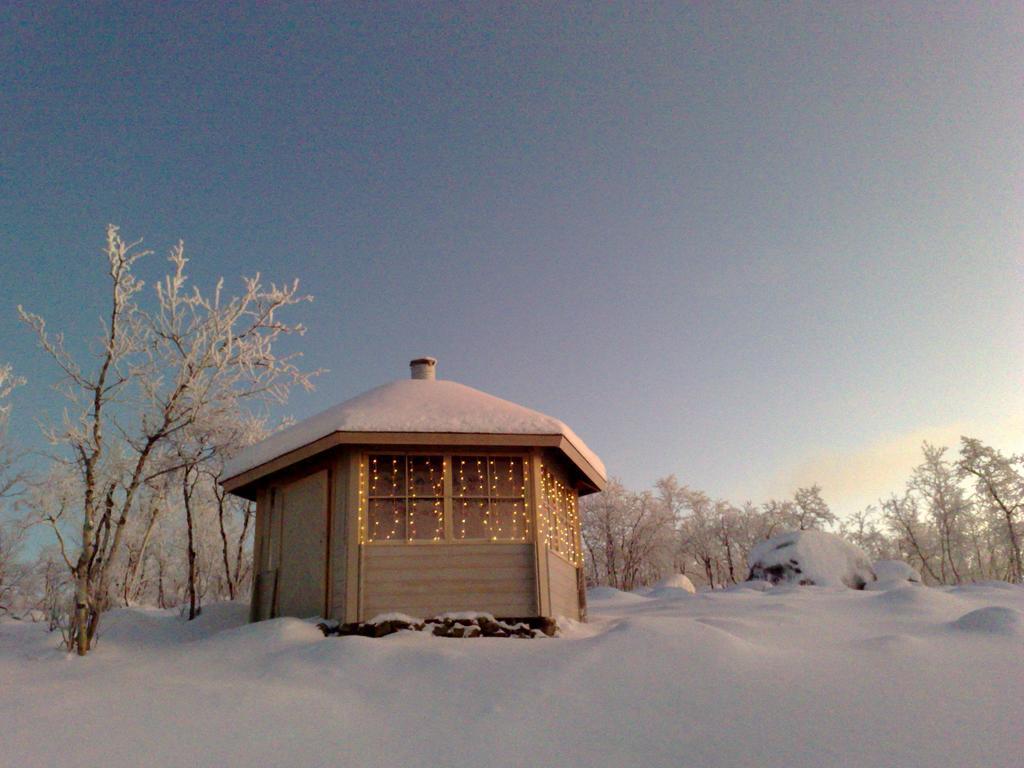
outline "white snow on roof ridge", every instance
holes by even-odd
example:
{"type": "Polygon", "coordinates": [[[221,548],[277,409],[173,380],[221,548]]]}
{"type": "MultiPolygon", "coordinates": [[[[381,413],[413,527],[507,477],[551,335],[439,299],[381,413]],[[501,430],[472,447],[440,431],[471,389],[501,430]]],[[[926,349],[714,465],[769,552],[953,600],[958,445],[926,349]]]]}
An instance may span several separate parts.
{"type": "Polygon", "coordinates": [[[555,418],[454,381],[402,379],[379,386],[314,415],[239,452],[225,467],[225,477],[233,477],[335,432],[421,432],[502,434],[563,435],[604,478],[606,472],[603,462],[565,423],[555,418]]]}

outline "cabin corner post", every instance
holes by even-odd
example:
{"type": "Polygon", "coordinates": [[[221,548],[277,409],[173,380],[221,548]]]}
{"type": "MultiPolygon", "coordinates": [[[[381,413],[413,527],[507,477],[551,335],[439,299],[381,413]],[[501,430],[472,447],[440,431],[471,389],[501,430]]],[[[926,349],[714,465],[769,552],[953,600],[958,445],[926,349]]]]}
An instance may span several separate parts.
{"type": "Polygon", "coordinates": [[[343,621],[349,623],[358,621],[360,613],[361,553],[361,516],[362,472],[363,453],[361,449],[355,449],[346,453],[347,462],[340,462],[341,466],[347,466],[347,474],[346,503],[344,512],[346,524],[345,597],[343,621]]]}
{"type": "Polygon", "coordinates": [[[543,460],[542,453],[538,450],[533,450],[530,456],[530,500],[533,510],[534,529],[535,577],[537,600],[537,615],[549,618],[551,612],[548,557],[546,542],[546,524],[543,514],[542,474],[543,460]]]}
{"type": "Polygon", "coordinates": [[[579,494],[577,489],[576,504],[575,543],[577,555],[577,585],[578,599],[579,621],[587,622],[587,599],[586,580],[585,557],[582,539],[582,511],[579,494]]]}
{"type": "Polygon", "coordinates": [[[264,543],[264,527],[266,523],[268,494],[265,486],[256,492],[256,507],[254,523],[254,531],[249,616],[249,622],[255,622],[261,620],[259,613],[260,597],[260,574],[264,567],[263,557],[264,543]]]}

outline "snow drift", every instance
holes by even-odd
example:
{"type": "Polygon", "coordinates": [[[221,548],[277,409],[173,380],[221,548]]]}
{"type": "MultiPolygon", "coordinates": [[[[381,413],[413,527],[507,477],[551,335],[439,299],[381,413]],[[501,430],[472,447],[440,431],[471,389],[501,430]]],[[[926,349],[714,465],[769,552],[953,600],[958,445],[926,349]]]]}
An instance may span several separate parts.
{"type": "Polygon", "coordinates": [[[696,593],[696,588],[692,581],[684,574],[673,574],[657,582],[646,594],[646,596],[656,598],[677,596],[696,593]]]}
{"type": "Polygon", "coordinates": [[[604,589],[589,592],[591,624],[567,624],[562,638],[533,642],[494,638],[464,640],[404,631],[381,639],[324,637],[312,622],[286,618],[245,625],[245,606],[208,606],[198,620],[188,623],[172,612],[123,610],[111,618],[96,650],[85,659],[65,656],[44,626],[0,620],[0,765],[28,768],[76,763],[106,767],[396,765],[411,768],[444,765],[517,768],[526,765],[669,768],[862,768],[866,766],[1020,768],[1023,587],[1001,584],[945,589],[911,586],[873,594],[846,589],[734,589],[659,599],[604,589]]]}
{"type": "Polygon", "coordinates": [[[785,583],[803,585],[832,586],[845,586],[855,589],[864,589],[866,584],[876,579],[866,554],[858,547],[834,534],[812,530],[805,530],[785,533],[762,542],[751,550],[748,561],[750,570],[748,580],[763,580],[774,584],[785,583]]]}
{"type": "Polygon", "coordinates": [[[919,585],[923,583],[920,573],[910,565],[902,561],[892,560],[884,560],[873,563],[872,568],[878,581],[868,583],[865,589],[880,591],[908,585],[919,585]]]}

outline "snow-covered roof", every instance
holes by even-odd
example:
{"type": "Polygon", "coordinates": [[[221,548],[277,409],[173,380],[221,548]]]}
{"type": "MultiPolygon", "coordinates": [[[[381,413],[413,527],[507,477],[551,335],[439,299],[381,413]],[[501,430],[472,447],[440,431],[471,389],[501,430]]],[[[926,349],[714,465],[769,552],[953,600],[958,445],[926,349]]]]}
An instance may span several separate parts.
{"type": "Polygon", "coordinates": [[[408,379],[396,381],[377,387],[304,420],[262,441],[244,449],[227,464],[225,476],[231,478],[336,432],[459,433],[488,434],[557,435],[563,436],[604,479],[606,470],[603,463],[565,423],[557,419],[453,381],[426,379],[408,379]]]}

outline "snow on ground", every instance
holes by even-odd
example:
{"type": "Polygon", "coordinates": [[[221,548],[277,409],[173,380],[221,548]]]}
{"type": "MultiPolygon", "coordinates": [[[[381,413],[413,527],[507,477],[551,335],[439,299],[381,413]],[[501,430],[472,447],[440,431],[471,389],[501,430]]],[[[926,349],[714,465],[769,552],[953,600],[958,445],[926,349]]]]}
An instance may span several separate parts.
{"type": "Polygon", "coordinates": [[[195,766],[441,766],[785,766],[789,768],[833,766],[1024,766],[1024,587],[990,584],[950,589],[908,586],[877,592],[818,587],[738,588],[658,599],[603,589],[590,592],[591,624],[572,624],[559,640],[449,639],[404,632],[381,639],[324,637],[311,623],[288,618],[244,626],[244,606],[212,605],[191,625],[164,611],[120,611],[108,617],[100,647],[85,660],[64,655],[42,626],[0,622],[0,765],[195,766]]]}

